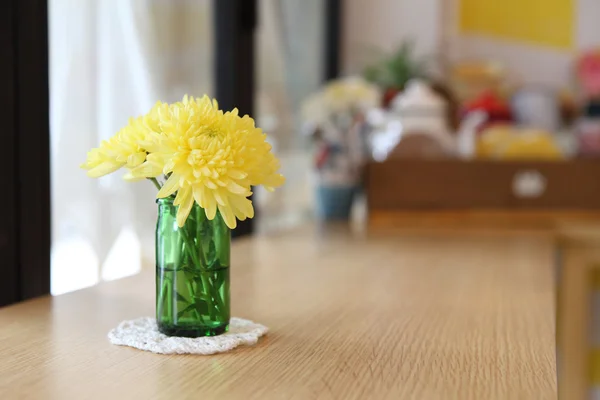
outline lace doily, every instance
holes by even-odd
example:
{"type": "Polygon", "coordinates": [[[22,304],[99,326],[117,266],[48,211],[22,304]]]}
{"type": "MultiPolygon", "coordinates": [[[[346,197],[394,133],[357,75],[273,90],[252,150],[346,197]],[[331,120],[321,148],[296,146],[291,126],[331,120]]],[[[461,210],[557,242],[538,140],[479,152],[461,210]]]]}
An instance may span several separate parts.
{"type": "Polygon", "coordinates": [[[229,351],[240,345],[255,345],[259,338],[268,332],[268,327],[240,318],[231,318],[228,332],[219,336],[194,338],[176,337],[169,337],[159,332],[154,318],[144,317],[132,320],[124,321],[108,333],[108,338],[112,344],[128,346],[160,354],[196,354],[207,355],[229,351]]]}

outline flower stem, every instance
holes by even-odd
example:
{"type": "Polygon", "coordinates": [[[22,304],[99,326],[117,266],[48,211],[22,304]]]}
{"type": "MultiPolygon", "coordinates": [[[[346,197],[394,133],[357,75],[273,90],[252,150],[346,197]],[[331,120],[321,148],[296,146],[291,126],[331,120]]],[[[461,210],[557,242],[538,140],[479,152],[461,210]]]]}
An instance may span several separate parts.
{"type": "MultiPolygon", "coordinates": [[[[193,280],[188,280],[186,283],[187,287],[193,303],[197,302],[196,301],[196,292],[193,286],[193,280]]],[[[198,312],[197,308],[194,308],[193,311],[197,318],[201,320],[203,320],[202,316],[198,312]]]]}
{"type": "Polygon", "coordinates": [[[172,285],[167,283],[166,287],[167,291],[166,295],[167,303],[167,307],[168,313],[172,313],[174,315],[175,321],[173,322],[177,323],[177,313],[173,311],[172,296],[172,285]]]}
{"type": "Polygon", "coordinates": [[[167,293],[168,290],[167,287],[169,284],[169,279],[165,278],[163,273],[162,278],[162,282],[158,300],[157,302],[158,308],[157,315],[161,315],[163,314],[164,304],[165,300],[164,297],[167,293]]]}
{"type": "MultiPolygon", "coordinates": [[[[215,305],[218,309],[218,311],[222,311],[223,307],[223,303],[218,292],[219,288],[215,286],[210,276],[211,271],[207,268],[216,260],[207,260],[205,256],[204,249],[202,245],[198,242],[199,253],[198,251],[198,256],[203,269],[200,273],[201,282],[207,296],[211,299],[211,303],[215,305]]],[[[202,208],[197,207],[195,211],[196,233],[196,238],[201,236],[201,230],[210,229],[210,225],[204,227],[204,229],[201,229],[201,224],[210,224],[206,217],[202,208]]],[[[214,239],[210,239],[215,245],[214,239]]],[[[207,236],[211,238],[212,234],[207,236]]]]}
{"type": "Polygon", "coordinates": [[[156,178],[147,178],[151,181],[152,181],[155,186],[159,191],[161,190],[161,186],[157,180],[156,178]]]}
{"type": "MultiPolygon", "coordinates": [[[[196,248],[192,238],[189,237],[185,226],[180,229],[180,234],[185,244],[186,251],[190,257],[195,271],[194,275],[198,277],[201,283],[203,293],[206,297],[211,318],[215,318],[215,306],[212,297],[209,293],[211,289],[210,282],[207,282],[203,272],[206,270],[206,262],[203,255],[201,247],[196,248]]],[[[195,293],[192,294],[193,301],[196,301],[195,293]]]]}

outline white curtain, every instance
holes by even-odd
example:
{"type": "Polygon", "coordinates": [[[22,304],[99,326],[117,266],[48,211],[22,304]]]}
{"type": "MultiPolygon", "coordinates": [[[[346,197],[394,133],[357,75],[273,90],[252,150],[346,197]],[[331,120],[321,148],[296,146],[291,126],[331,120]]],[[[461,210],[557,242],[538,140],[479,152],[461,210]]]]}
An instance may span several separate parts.
{"type": "Polygon", "coordinates": [[[210,92],[211,51],[210,0],[166,1],[160,0],[49,0],[52,187],[52,293],[57,294],[93,284],[102,279],[113,279],[138,272],[144,260],[151,262],[154,257],[153,239],[156,214],[154,199],[157,190],[149,182],[125,183],[118,174],[95,180],[91,179],[78,167],[85,159],[87,151],[109,137],[126,124],[129,117],[146,113],[156,100],[171,101],[181,98],[184,93],[199,95],[210,92]]]}
{"type": "Polygon", "coordinates": [[[260,228],[265,229],[276,229],[300,223],[311,215],[312,189],[309,181],[312,164],[307,139],[300,134],[300,125],[299,112],[304,99],[319,88],[323,81],[324,31],[324,0],[259,0],[259,23],[257,35],[257,109],[260,125],[267,133],[282,164],[282,172],[286,178],[286,185],[269,195],[259,190],[255,200],[260,208],[260,228]]]}

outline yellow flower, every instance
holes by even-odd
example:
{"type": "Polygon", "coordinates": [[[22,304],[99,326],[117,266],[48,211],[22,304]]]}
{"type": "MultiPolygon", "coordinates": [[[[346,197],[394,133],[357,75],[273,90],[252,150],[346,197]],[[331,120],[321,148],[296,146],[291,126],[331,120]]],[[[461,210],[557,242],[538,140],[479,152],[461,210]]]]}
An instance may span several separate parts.
{"type": "Polygon", "coordinates": [[[208,219],[213,220],[218,209],[226,224],[233,229],[236,225],[236,219],[243,220],[254,217],[252,202],[246,197],[251,195],[251,186],[263,185],[269,190],[284,184],[284,177],[278,173],[280,164],[271,151],[271,147],[266,141],[266,135],[254,125],[254,120],[247,116],[239,117],[237,109],[225,113],[219,109],[216,100],[211,101],[207,96],[195,99],[185,96],[181,102],[155,108],[153,116],[157,126],[147,131],[145,137],[138,144],[148,152],[144,162],[131,170],[130,175],[134,178],[154,178],[165,174],[168,178],[156,197],[165,198],[177,192],[174,204],[178,206],[177,221],[179,226],[183,226],[195,202],[204,209],[208,219]]]}
{"type": "MultiPolygon", "coordinates": [[[[158,114],[159,110],[169,106],[161,103],[157,103],[148,115],[134,119],[130,118],[128,125],[123,128],[115,135],[108,140],[101,143],[100,147],[95,148],[88,152],[87,161],[81,165],[82,168],[88,170],[87,174],[91,177],[100,177],[113,172],[123,167],[134,168],[142,164],[146,158],[146,150],[140,145],[145,139],[150,131],[154,131],[158,130],[158,114]]],[[[129,174],[125,177],[132,178],[129,174]]]]}

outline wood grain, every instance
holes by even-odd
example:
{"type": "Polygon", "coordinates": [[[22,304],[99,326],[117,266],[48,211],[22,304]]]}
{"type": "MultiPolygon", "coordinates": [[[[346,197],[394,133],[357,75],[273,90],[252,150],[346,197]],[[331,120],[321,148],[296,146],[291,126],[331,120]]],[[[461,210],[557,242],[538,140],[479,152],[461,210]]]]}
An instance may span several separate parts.
{"type": "Polygon", "coordinates": [[[153,275],[148,271],[141,275],[54,298],[42,298],[0,310],[0,399],[123,399],[249,399],[551,399],[556,397],[553,282],[552,278],[553,238],[542,234],[482,236],[409,234],[396,236],[304,231],[280,236],[243,239],[233,246],[232,288],[233,314],[267,324],[271,332],[254,347],[240,348],[231,353],[208,357],[188,356],[163,356],[110,345],[105,334],[122,320],[153,313],[153,275]]]}

